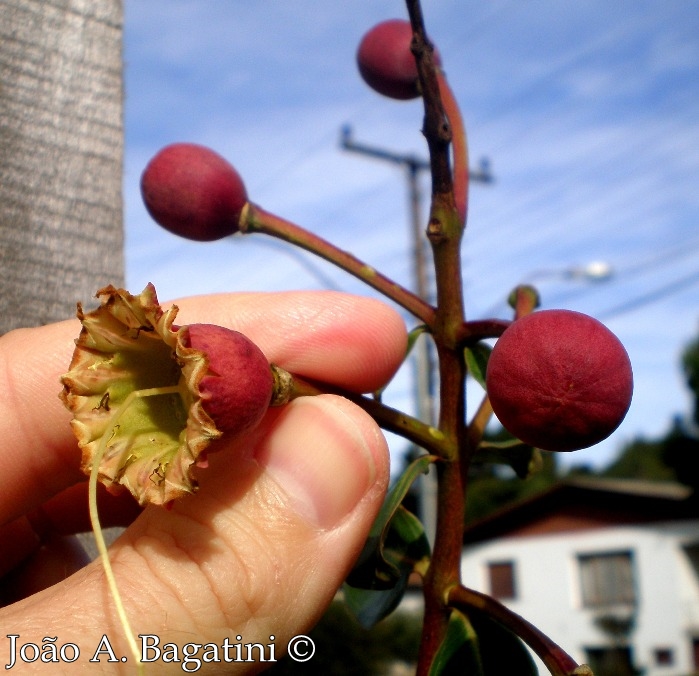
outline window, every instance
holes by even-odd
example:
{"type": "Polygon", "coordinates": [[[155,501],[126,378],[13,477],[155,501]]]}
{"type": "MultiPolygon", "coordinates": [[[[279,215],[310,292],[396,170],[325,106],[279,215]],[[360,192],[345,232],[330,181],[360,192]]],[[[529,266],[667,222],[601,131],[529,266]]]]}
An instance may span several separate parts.
{"type": "Polygon", "coordinates": [[[582,555],[578,557],[581,579],[581,599],[584,607],[600,607],[619,604],[630,605],[636,604],[631,550],[618,552],[587,555],[582,555]]]}
{"type": "Polygon", "coordinates": [[[695,671],[699,671],[699,637],[692,637],[692,646],[693,664],[695,671]]]}
{"type": "Polygon", "coordinates": [[[670,648],[655,648],[654,651],[654,658],[656,666],[674,666],[674,659],[673,650],[670,648]]]}
{"type": "Polygon", "coordinates": [[[634,668],[633,662],[633,658],[630,647],[622,646],[610,647],[585,648],[586,658],[586,662],[596,676],[632,676],[640,672],[634,668]]]}
{"type": "Polygon", "coordinates": [[[695,576],[699,579],[699,543],[693,543],[682,547],[685,553],[691,566],[695,576]]]}
{"type": "Polygon", "coordinates": [[[512,599],[516,598],[516,594],[514,562],[510,561],[494,562],[488,564],[488,572],[490,591],[490,595],[497,599],[512,599]]]}

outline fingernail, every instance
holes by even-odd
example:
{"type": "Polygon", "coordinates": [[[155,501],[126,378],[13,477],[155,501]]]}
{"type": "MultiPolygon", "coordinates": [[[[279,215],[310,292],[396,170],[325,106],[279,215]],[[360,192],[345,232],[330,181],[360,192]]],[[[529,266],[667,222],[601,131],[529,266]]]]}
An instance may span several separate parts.
{"type": "Polygon", "coordinates": [[[315,397],[293,401],[282,414],[265,448],[264,457],[257,459],[264,465],[267,472],[288,496],[294,509],[312,525],[321,529],[331,529],[340,523],[352,510],[375,482],[377,473],[375,458],[364,434],[357,424],[342,408],[341,401],[315,397]]]}

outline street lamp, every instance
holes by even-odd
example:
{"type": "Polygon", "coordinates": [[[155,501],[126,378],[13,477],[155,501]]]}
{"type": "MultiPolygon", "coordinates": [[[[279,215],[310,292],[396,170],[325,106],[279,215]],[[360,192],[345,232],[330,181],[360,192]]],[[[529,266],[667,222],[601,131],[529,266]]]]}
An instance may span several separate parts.
{"type": "MultiPolygon", "coordinates": [[[[582,265],[573,265],[566,267],[535,270],[524,277],[523,283],[534,284],[539,281],[555,279],[563,280],[587,282],[595,284],[608,281],[616,274],[613,266],[608,262],[600,260],[595,260],[582,265]]],[[[493,317],[503,306],[506,300],[500,300],[479,315],[485,317],[493,317]]]]}
{"type": "Polygon", "coordinates": [[[557,278],[595,282],[601,282],[609,280],[614,274],[614,269],[612,265],[606,261],[596,260],[581,266],[575,265],[566,268],[546,269],[538,270],[526,276],[529,281],[544,278],[557,278]]]}

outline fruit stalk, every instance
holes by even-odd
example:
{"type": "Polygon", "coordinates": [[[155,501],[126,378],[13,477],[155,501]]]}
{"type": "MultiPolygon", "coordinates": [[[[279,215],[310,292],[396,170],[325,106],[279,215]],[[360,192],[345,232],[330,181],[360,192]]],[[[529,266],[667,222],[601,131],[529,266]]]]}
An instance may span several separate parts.
{"type": "Polygon", "coordinates": [[[456,339],[458,343],[464,347],[468,347],[488,338],[498,338],[511,323],[509,320],[493,319],[483,319],[464,322],[457,332],[456,339]]]}
{"type": "Polygon", "coordinates": [[[458,104],[446,78],[442,73],[438,73],[437,78],[440,94],[451,129],[452,136],[453,162],[454,166],[453,171],[454,198],[460,222],[465,225],[467,216],[468,206],[469,174],[469,161],[467,141],[467,137],[462,117],[458,104]]]}
{"type": "Polygon", "coordinates": [[[435,309],[416,295],[379,272],[354,256],[312,233],[249,202],[242,210],[239,227],[242,233],[256,232],[272,236],[306,250],[330,262],[361,280],[404,308],[429,327],[434,323],[435,309]]]}
{"type": "Polygon", "coordinates": [[[449,444],[442,433],[434,427],[401,411],[395,409],[373,398],[321,383],[313,383],[294,374],[291,381],[289,389],[289,400],[305,396],[316,396],[320,394],[334,394],[344,397],[367,412],[382,429],[394,433],[424,449],[429,453],[439,457],[445,457],[449,452],[449,444]]]}

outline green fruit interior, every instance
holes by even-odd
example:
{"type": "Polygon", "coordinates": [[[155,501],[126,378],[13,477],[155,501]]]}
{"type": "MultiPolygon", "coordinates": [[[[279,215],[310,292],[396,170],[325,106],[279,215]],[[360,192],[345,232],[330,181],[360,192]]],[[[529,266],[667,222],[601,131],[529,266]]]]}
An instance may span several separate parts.
{"type": "Polygon", "coordinates": [[[153,469],[162,468],[178,450],[186,424],[189,405],[187,389],[183,381],[181,370],[173,355],[171,348],[160,339],[142,331],[131,349],[121,349],[111,358],[112,372],[116,377],[109,385],[109,409],[119,413],[118,420],[110,418],[112,429],[106,428],[105,432],[109,437],[104,458],[116,460],[120,467],[115,476],[120,475],[131,462],[153,455],[153,469]],[[131,398],[124,410],[119,410],[131,393],[148,391],[148,396],[131,398]],[[175,393],[170,388],[180,385],[175,393]],[[166,391],[160,394],[159,388],[166,391]]]}

